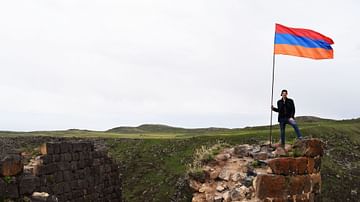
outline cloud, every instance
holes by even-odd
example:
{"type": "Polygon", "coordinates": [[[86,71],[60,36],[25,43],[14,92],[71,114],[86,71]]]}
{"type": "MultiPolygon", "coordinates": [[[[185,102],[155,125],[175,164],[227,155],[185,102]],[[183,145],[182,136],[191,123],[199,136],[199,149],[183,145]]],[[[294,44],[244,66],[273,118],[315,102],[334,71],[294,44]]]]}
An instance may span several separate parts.
{"type": "Polygon", "coordinates": [[[20,3],[9,1],[0,3],[0,45],[0,89],[3,97],[0,102],[1,130],[31,130],[81,128],[103,130],[120,125],[135,125],[145,123],[163,123],[186,127],[204,127],[208,126],[233,127],[261,124],[268,124],[271,86],[271,76],[274,23],[281,23],[288,26],[310,28],[334,38],[335,60],[318,61],[286,56],[276,56],[275,99],[281,89],[287,88],[296,102],[298,115],[315,115],[333,118],[350,118],[359,116],[360,108],[353,105],[342,105],[344,99],[350,99],[352,103],[360,102],[360,92],[354,87],[359,85],[358,35],[359,29],[355,26],[360,16],[356,9],[360,4],[356,1],[303,1],[299,2],[277,1],[142,1],[24,1],[20,3]]]}

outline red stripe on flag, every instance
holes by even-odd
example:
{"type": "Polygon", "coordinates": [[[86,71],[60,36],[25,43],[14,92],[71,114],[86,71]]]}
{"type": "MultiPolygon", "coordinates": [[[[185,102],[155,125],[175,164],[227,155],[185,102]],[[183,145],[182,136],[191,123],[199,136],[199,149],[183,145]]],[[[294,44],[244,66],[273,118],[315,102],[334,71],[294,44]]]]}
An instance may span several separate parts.
{"type": "Polygon", "coordinates": [[[275,32],[277,33],[290,34],[302,37],[305,37],[316,40],[323,40],[329,44],[334,44],[333,40],[332,39],[317,32],[312,30],[300,28],[292,28],[284,26],[280,24],[276,24],[276,28],[275,32]]]}

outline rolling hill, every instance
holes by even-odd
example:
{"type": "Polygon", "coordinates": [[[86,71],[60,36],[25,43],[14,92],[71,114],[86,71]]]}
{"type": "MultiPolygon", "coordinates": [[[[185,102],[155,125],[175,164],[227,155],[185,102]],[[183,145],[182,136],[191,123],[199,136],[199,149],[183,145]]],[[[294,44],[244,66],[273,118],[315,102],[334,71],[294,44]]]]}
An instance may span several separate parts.
{"type": "MultiPolygon", "coordinates": [[[[187,166],[191,163],[195,151],[203,146],[208,147],[220,142],[232,145],[248,143],[253,144],[263,143],[268,140],[269,126],[261,126],[229,129],[223,128],[207,128],[189,129],[153,124],[147,124],[136,127],[118,127],[103,131],[79,130],[75,129],[56,131],[15,132],[1,131],[0,137],[43,137],[49,138],[54,137],[99,138],[105,141],[111,155],[119,162],[123,179],[123,195],[125,201],[190,201],[191,193],[187,185],[186,178],[187,166]]],[[[327,150],[322,162],[322,193],[323,201],[358,201],[360,189],[360,119],[342,120],[333,120],[307,116],[297,118],[300,129],[305,137],[311,137],[320,138],[325,141],[327,150]]],[[[23,142],[18,138],[17,143],[23,147],[35,147],[28,138],[23,142]]],[[[287,141],[293,141],[295,135],[291,127],[287,127],[287,141]]],[[[276,142],[279,136],[278,126],[274,125],[273,136],[276,142]]]]}

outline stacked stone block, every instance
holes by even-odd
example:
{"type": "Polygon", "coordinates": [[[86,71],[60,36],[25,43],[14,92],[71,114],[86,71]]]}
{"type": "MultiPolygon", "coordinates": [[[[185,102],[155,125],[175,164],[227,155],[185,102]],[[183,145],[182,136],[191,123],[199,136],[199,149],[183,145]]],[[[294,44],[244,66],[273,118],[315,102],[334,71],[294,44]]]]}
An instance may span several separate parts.
{"type": "Polygon", "coordinates": [[[42,155],[36,158],[33,174],[40,178],[40,191],[50,193],[54,195],[61,201],[120,201],[121,197],[121,182],[117,165],[108,157],[104,151],[94,151],[94,145],[90,142],[65,142],[61,143],[47,143],[42,145],[40,149],[42,155]]]}
{"type": "Polygon", "coordinates": [[[300,155],[300,157],[284,157],[269,159],[267,163],[269,167],[268,174],[260,174],[256,177],[255,184],[255,189],[256,197],[262,201],[276,201],[280,202],[285,201],[292,201],[296,202],[301,201],[321,201],[320,195],[321,187],[321,176],[320,172],[321,164],[321,157],[323,154],[323,143],[317,139],[311,139],[309,140],[299,141],[293,146],[294,152],[300,155]]]}
{"type": "MultiPolygon", "coordinates": [[[[0,161],[0,201],[10,199],[17,201],[22,201],[24,197],[31,201],[42,201],[37,199],[45,195],[60,202],[65,201],[73,202],[90,201],[121,201],[121,179],[117,164],[108,156],[106,151],[96,151],[92,142],[50,142],[41,145],[40,149],[41,155],[32,159],[29,165],[23,166],[20,155],[8,155],[0,161]]],[[[49,201],[48,199],[43,201],[49,201]]]]}
{"type": "Polygon", "coordinates": [[[35,188],[39,183],[39,179],[36,177],[29,174],[23,173],[23,165],[21,157],[19,153],[14,153],[10,154],[5,154],[0,160],[0,202],[7,199],[11,199],[18,198],[23,195],[30,194],[35,190],[35,188]]]}

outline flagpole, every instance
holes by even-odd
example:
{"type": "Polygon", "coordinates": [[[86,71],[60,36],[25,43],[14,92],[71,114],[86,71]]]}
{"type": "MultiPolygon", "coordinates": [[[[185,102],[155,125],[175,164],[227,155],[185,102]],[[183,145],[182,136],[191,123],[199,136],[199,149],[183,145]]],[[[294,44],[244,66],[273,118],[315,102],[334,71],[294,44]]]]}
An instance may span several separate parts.
{"type": "Polygon", "coordinates": [[[270,147],[272,144],[272,124],[273,112],[272,108],[273,102],[274,86],[275,70],[275,53],[273,53],[273,60],[272,77],[272,83],[271,98],[271,102],[270,109],[271,107],[270,120],[270,125],[269,142],[270,147]]]}
{"type": "MultiPolygon", "coordinates": [[[[274,37],[273,54],[273,58],[272,75],[272,80],[271,97],[271,103],[270,107],[271,111],[270,116],[270,123],[269,140],[269,145],[271,148],[272,142],[272,124],[273,112],[272,108],[273,102],[274,86],[275,70],[275,37],[276,33],[275,34],[274,32],[274,37]]],[[[276,32],[276,23],[275,25],[275,32],[276,32]]]]}

